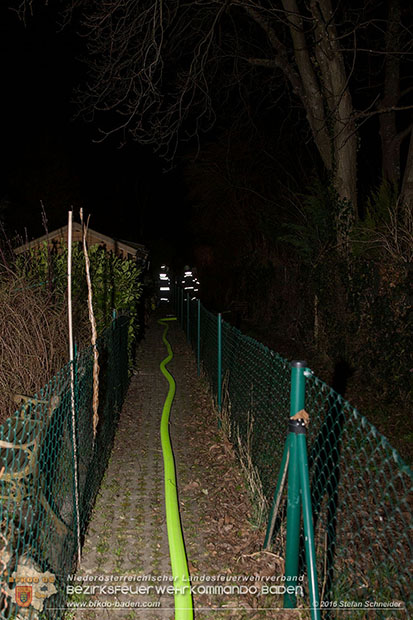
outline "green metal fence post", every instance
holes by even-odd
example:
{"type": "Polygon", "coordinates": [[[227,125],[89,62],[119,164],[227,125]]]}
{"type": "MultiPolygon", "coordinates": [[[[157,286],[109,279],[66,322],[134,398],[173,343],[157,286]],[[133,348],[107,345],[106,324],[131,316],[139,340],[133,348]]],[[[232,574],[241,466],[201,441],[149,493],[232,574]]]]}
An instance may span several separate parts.
{"type": "Polygon", "coordinates": [[[187,318],[186,323],[187,341],[189,344],[190,340],[190,303],[189,292],[187,292],[186,299],[186,306],[187,306],[186,310],[187,318]]]}
{"type": "Polygon", "coordinates": [[[178,321],[179,320],[180,314],[180,287],[178,283],[175,283],[175,310],[178,321]]]}
{"type": "Polygon", "coordinates": [[[179,286],[177,286],[176,293],[176,311],[177,317],[180,323],[180,290],[181,290],[179,286]]]}
{"type": "MultiPolygon", "coordinates": [[[[297,460],[296,437],[293,432],[289,432],[288,439],[289,455],[288,478],[287,511],[287,526],[286,547],[285,570],[285,581],[289,587],[298,585],[298,569],[299,551],[300,529],[300,502],[299,473],[297,460]]],[[[284,608],[296,608],[296,594],[287,591],[284,595],[284,608]]]]}
{"type": "Polygon", "coordinates": [[[298,412],[304,408],[305,398],[305,376],[304,372],[307,366],[306,361],[291,361],[291,381],[290,404],[290,417],[294,416],[298,412]]]}
{"type": "Polygon", "coordinates": [[[217,321],[217,356],[217,399],[218,411],[221,412],[222,398],[222,314],[218,312],[217,321]]]}
{"type": "Polygon", "coordinates": [[[306,427],[304,425],[296,437],[297,443],[300,484],[302,498],[305,548],[311,610],[311,616],[313,620],[317,620],[320,618],[318,580],[317,576],[313,521],[308,465],[308,461],[306,441],[306,427]]]}
{"type": "Polygon", "coordinates": [[[200,307],[201,303],[199,299],[197,301],[197,375],[200,376],[200,337],[201,317],[201,311],[200,307]]]}
{"type": "Polygon", "coordinates": [[[180,324],[180,289],[181,288],[177,287],[176,296],[176,309],[177,317],[180,324]]]}
{"type": "Polygon", "coordinates": [[[180,317],[181,327],[183,330],[183,326],[184,320],[183,321],[184,310],[184,293],[183,288],[181,288],[180,293],[180,308],[181,306],[180,313],[180,317]]]}
{"type": "MultiPolygon", "coordinates": [[[[296,608],[295,588],[298,584],[298,571],[300,528],[300,482],[297,443],[297,436],[295,430],[294,420],[290,420],[288,438],[289,452],[287,508],[287,526],[285,572],[285,578],[288,589],[284,596],[284,608],[296,608]]],[[[305,392],[305,380],[304,371],[307,363],[303,361],[292,361],[291,366],[290,416],[291,417],[304,408],[305,392]]]]}

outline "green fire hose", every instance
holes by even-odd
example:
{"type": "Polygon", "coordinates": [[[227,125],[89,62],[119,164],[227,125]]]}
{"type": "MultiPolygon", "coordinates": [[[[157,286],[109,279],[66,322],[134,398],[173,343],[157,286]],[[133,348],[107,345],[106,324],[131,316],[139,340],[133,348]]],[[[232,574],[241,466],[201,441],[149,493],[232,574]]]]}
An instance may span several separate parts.
{"type": "Polygon", "coordinates": [[[176,318],[164,318],[158,322],[165,327],[162,338],[167,349],[168,355],[160,364],[161,371],[167,380],[169,385],[168,393],[163,408],[160,430],[164,464],[166,517],[172,575],[174,579],[175,620],[193,620],[193,608],[188,569],[183,537],[178,503],[175,466],[169,432],[169,422],[170,412],[175,393],[175,380],[165,367],[173,358],[172,348],[166,337],[169,327],[167,321],[176,320],[176,318]]]}

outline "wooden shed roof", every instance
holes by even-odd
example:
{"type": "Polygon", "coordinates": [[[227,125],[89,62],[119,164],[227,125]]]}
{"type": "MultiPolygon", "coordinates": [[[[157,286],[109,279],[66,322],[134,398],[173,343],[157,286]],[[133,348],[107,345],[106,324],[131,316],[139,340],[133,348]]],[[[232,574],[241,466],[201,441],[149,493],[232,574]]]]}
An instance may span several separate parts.
{"type": "MultiPolygon", "coordinates": [[[[87,236],[87,242],[89,246],[100,244],[105,246],[110,251],[114,251],[115,254],[124,256],[131,255],[138,258],[143,261],[146,261],[148,254],[147,248],[141,244],[110,237],[88,227],[87,236]]],[[[67,244],[68,234],[68,224],[62,227],[35,239],[15,248],[15,254],[21,254],[28,250],[39,246],[45,243],[52,243],[58,241],[63,242],[67,244]]],[[[82,240],[82,228],[79,223],[73,222],[72,236],[73,242],[78,242],[82,240]]]]}

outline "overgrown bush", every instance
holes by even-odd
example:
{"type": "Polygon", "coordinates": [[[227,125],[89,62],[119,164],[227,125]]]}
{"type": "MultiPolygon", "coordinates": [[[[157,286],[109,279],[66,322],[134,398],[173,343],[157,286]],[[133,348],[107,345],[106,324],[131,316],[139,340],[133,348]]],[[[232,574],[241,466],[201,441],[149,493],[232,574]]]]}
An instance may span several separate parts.
{"type": "MultiPolygon", "coordinates": [[[[62,248],[58,251],[51,251],[45,246],[18,256],[13,266],[4,266],[0,271],[0,394],[0,424],[17,408],[18,395],[33,396],[68,362],[67,278],[67,248],[62,248]]],[[[117,257],[97,245],[89,249],[93,294],[93,304],[99,333],[109,324],[113,316],[113,310],[127,312],[130,317],[129,349],[131,361],[138,328],[138,304],[141,293],[141,268],[134,261],[117,257]]],[[[90,343],[91,331],[88,315],[86,278],[83,252],[80,245],[73,244],[72,282],[73,288],[72,298],[74,337],[78,347],[82,348],[90,343]]]]}
{"type": "MultiPolygon", "coordinates": [[[[29,285],[27,280],[10,271],[2,274],[0,281],[0,394],[0,424],[17,409],[18,395],[32,396],[49,381],[68,360],[67,312],[65,297],[54,297],[46,287],[29,285]]],[[[77,322],[77,340],[84,345],[88,338],[88,327],[85,315],[82,321],[77,322]]]]}
{"type": "Polygon", "coordinates": [[[412,308],[412,280],[413,216],[400,208],[394,188],[385,183],[370,195],[364,210],[366,216],[356,225],[347,256],[341,255],[336,246],[336,223],[331,214],[334,210],[334,195],[322,185],[315,183],[310,187],[308,196],[302,196],[301,207],[290,220],[280,224],[279,233],[272,246],[263,243],[252,255],[247,256],[225,291],[226,297],[244,309],[243,329],[288,357],[299,355],[307,359],[328,382],[332,382],[336,366],[345,364],[351,371],[358,395],[369,391],[369,401],[375,392],[383,403],[406,403],[411,392],[412,308]]]}
{"type": "Polygon", "coordinates": [[[412,317],[408,291],[409,269],[405,264],[387,260],[372,260],[364,256],[353,257],[349,265],[344,266],[338,257],[327,265],[320,266],[317,272],[318,320],[318,335],[317,348],[327,354],[333,363],[337,360],[344,360],[357,372],[361,382],[371,390],[375,390],[383,401],[405,400],[411,389],[411,348],[413,344],[411,327],[412,317]]]}
{"type": "MultiPolygon", "coordinates": [[[[98,333],[111,323],[113,316],[113,311],[122,312],[127,312],[130,317],[129,340],[129,350],[132,357],[139,327],[138,317],[139,313],[138,306],[142,291],[142,284],[141,280],[142,268],[132,259],[125,259],[108,252],[101,246],[95,245],[89,248],[90,267],[93,293],[93,306],[97,325],[98,333]]],[[[16,264],[17,271],[33,285],[43,284],[57,297],[65,295],[67,284],[67,247],[60,247],[51,250],[45,243],[43,246],[34,249],[18,257],[16,264]]],[[[87,312],[87,287],[85,275],[85,262],[81,244],[73,244],[72,251],[72,289],[75,325],[77,312],[87,312]]]]}

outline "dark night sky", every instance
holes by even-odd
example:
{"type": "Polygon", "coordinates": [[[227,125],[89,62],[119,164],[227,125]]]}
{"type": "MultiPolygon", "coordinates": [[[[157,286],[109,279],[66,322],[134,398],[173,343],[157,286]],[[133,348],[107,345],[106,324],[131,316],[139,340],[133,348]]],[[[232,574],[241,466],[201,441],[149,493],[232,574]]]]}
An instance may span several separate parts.
{"type": "Polygon", "coordinates": [[[58,33],[53,10],[39,4],[34,15],[25,27],[3,2],[0,7],[0,64],[2,91],[1,106],[1,121],[3,151],[6,155],[0,178],[0,200],[10,205],[2,214],[9,236],[28,233],[29,239],[43,233],[40,200],[44,203],[50,230],[65,224],[69,206],[82,207],[91,215],[90,227],[126,239],[145,242],[157,249],[166,238],[173,238],[182,248],[184,228],[180,215],[183,211],[178,175],[174,173],[162,174],[162,165],[152,154],[150,150],[133,143],[121,148],[117,141],[95,144],[92,139],[97,137],[96,127],[73,120],[74,108],[71,102],[72,92],[82,77],[83,65],[76,59],[79,55],[79,40],[70,28],[58,33]]]}
{"type": "MultiPolygon", "coordinates": [[[[10,238],[16,233],[31,238],[43,233],[40,201],[44,203],[50,231],[67,221],[67,210],[73,205],[76,211],[81,205],[91,216],[91,227],[121,238],[143,242],[169,256],[179,254],[185,263],[191,254],[188,222],[192,213],[185,197],[189,195],[178,171],[162,173],[163,163],[154,156],[150,149],[131,142],[119,149],[118,136],[99,144],[92,141],[98,136],[97,126],[72,119],[76,109],[71,102],[74,88],[83,82],[84,68],[78,57],[82,55],[82,41],[71,27],[58,31],[55,3],[45,6],[43,0],[35,3],[35,12],[25,27],[8,7],[14,0],[4,0],[0,5],[0,78],[1,82],[0,119],[4,163],[0,170],[0,214],[10,238]]],[[[320,168],[320,161],[309,132],[304,113],[294,100],[278,93],[278,79],[268,85],[268,93],[251,78],[256,90],[241,93],[249,96],[244,112],[253,119],[247,128],[256,127],[260,138],[245,136],[244,125],[234,131],[234,142],[239,141],[232,153],[241,172],[227,183],[231,191],[237,182],[244,186],[244,176],[253,189],[270,197],[256,208],[251,194],[232,193],[236,217],[226,216],[221,244],[227,252],[226,238],[234,237],[234,244],[245,245],[244,238],[236,239],[228,222],[239,222],[244,211],[246,226],[252,229],[248,209],[268,215],[267,202],[282,203],[283,195],[277,197],[275,183],[267,185],[267,179],[279,178],[282,183],[291,176],[297,192],[310,185],[308,176],[320,168]],[[257,154],[268,151],[268,135],[272,143],[267,159],[260,160],[257,154]],[[253,157],[257,160],[255,177],[253,157]]],[[[362,128],[358,172],[360,196],[364,198],[379,179],[380,169],[380,148],[377,119],[373,119],[362,128]]],[[[219,167],[220,148],[225,145],[227,124],[237,118],[229,97],[221,123],[208,137],[212,146],[210,159],[219,167]]],[[[211,204],[221,216],[222,204],[229,202],[224,191],[223,198],[216,193],[201,202],[203,213],[212,213],[211,204]]],[[[204,185],[201,189],[196,169],[189,191],[198,186],[198,194],[206,194],[218,177],[203,176],[204,185]]],[[[360,109],[371,104],[372,97],[362,80],[360,89],[356,83],[354,92],[359,93],[357,104],[360,109]]],[[[208,241],[219,234],[218,226],[203,223],[208,241]]],[[[368,56],[360,56],[362,78],[369,74],[368,56]]],[[[270,214],[278,228],[281,214],[275,210],[270,214]]],[[[230,96],[240,99],[236,87],[230,96]]]]}

